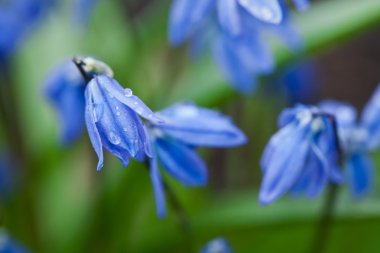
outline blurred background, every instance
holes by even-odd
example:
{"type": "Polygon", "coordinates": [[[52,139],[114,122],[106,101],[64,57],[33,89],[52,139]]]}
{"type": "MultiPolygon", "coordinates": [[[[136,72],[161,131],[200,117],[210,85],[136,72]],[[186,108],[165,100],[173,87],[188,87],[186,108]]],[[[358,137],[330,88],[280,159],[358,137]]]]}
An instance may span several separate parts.
{"type": "MultiPolygon", "coordinates": [[[[269,206],[260,206],[257,199],[261,176],[259,161],[263,148],[276,129],[277,116],[283,108],[298,102],[313,103],[329,98],[351,103],[360,111],[380,81],[380,0],[340,0],[312,1],[311,8],[306,12],[292,13],[295,25],[304,38],[305,48],[298,54],[292,53],[273,40],[268,40],[276,54],[277,69],[273,74],[261,77],[259,87],[252,96],[235,93],[218,72],[208,54],[196,59],[189,58],[186,46],[172,49],[167,43],[167,23],[171,0],[124,0],[102,1],[95,7],[87,25],[81,26],[73,22],[73,0],[56,1],[55,3],[38,23],[33,24],[17,50],[10,57],[1,75],[0,86],[2,105],[12,120],[0,120],[0,225],[14,239],[33,252],[196,252],[210,239],[221,236],[227,238],[236,252],[258,253],[279,252],[310,252],[325,196],[312,200],[287,196],[269,206]],[[159,110],[177,101],[192,100],[200,105],[217,109],[231,116],[249,137],[247,146],[231,149],[210,149],[200,150],[209,167],[210,183],[204,188],[186,188],[165,175],[190,222],[189,232],[182,231],[178,216],[170,206],[168,216],[162,220],[156,217],[153,195],[149,175],[142,165],[134,162],[124,169],[116,158],[107,154],[105,166],[100,173],[95,172],[97,160],[86,133],[73,145],[64,148],[59,141],[59,124],[57,116],[42,94],[44,82],[54,66],[75,55],[94,55],[111,66],[118,81],[129,88],[154,110],[159,110]]],[[[351,198],[344,184],[340,189],[334,218],[326,245],[326,252],[378,252],[380,245],[380,185],[376,183],[371,193],[359,200],[351,198]]],[[[380,163],[380,152],[372,154],[379,169],[380,163]]],[[[379,183],[380,172],[375,179],[379,183]]]]}

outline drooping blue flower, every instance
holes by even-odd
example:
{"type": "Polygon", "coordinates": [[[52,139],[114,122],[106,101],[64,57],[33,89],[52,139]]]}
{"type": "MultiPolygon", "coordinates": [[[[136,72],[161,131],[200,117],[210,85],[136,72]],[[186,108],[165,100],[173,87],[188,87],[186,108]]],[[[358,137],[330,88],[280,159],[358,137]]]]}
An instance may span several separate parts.
{"type": "MultiPolygon", "coordinates": [[[[130,157],[139,160],[143,160],[146,156],[151,156],[150,143],[149,143],[145,128],[139,116],[156,123],[162,122],[138,97],[134,96],[129,88],[123,89],[117,81],[106,75],[95,75],[89,82],[86,87],[85,94],[85,101],[86,105],[85,114],[85,119],[88,132],[93,146],[99,158],[99,162],[97,168],[99,172],[103,165],[103,148],[121,160],[124,167],[129,163],[130,157]]],[[[86,59],[81,62],[87,67],[91,65],[86,59]]]]}
{"type": "Polygon", "coordinates": [[[61,129],[61,142],[66,145],[72,143],[82,135],[85,127],[84,112],[85,104],[84,93],[86,82],[78,69],[75,65],[72,60],[67,60],[57,66],[47,79],[44,89],[45,96],[49,101],[57,112],[59,118],[61,129]]]}
{"type": "Polygon", "coordinates": [[[190,103],[179,103],[156,113],[165,122],[161,124],[151,123],[147,125],[149,134],[153,149],[152,156],[150,159],[150,169],[152,181],[156,198],[157,213],[160,218],[166,214],[164,191],[161,180],[161,176],[158,167],[158,161],[167,173],[186,186],[199,186],[207,183],[207,169],[205,164],[196,151],[196,147],[229,147],[241,145],[246,142],[246,138],[240,129],[237,128],[229,118],[215,111],[198,107],[190,103]]]}
{"type": "Polygon", "coordinates": [[[360,119],[357,121],[357,113],[355,108],[350,105],[333,101],[325,101],[320,104],[321,109],[336,116],[338,125],[338,130],[340,142],[341,143],[345,161],[347,179],[351,194],[355,197],[362,197],[370,191],[374,183],[374,167],[372,159],[370,157],[370,152],[380,147],[380,86],[378,86],[373,95],[365,107],[360,119]]]}
{"type": "Polygon", "coordinates": [[[260,190],[259,199],[261,204],[269,204],[289,191],[304,192],[310,197],[315,197],[323,190],[325,185],[330,181],[339,184],[342,180],[341,171],[339,167],[340,152],[340,146],[336,130],[336,123],[334,117],[312,106],[297,105],[293,108],[287,109],[282,112],[279,118],[279,124],[281,128],[270,140],[265,149],[262,158],[261,163],[263,174],[263,179],[260,190]]]}
{"type": "Polygon", "coordinates": [[[215,238],[207,243],[201,250],[200,253],[232,253],[234,252],[231,247],[227,240],[223,238],[215,238]]]}
{"type": "Polygon", "coordinates": [[[9,236],[4,230],[0,230],[0,252],[3,253],[28,253],[29,251],[18,243],[9,237],[9,236]]]}
{"type": "Polygon", "coordinates": [[[276,0],[220,0],[216,1],[212,0],[174,0],[171,11],[169,26],[169,40],[172,45],[178,45],[183,44],[186,40],[191,40],[191,51],[198,50],[203,47],[211,48],[214,56],[215,63],[228,80],[239,90],[243,92],[252,92],[255,87],[255,80],[257,75],[272,73],[274,67],[274,61],[272,53],[264,42],[262,34],[265,30],[270,30],[281,37],[284,41],[291,49],[298,50],[302,45],[301,39],[290,23],[287,7],[282,1],[276,0]]]}
{"type": "Polygon", "coordinates": [[[46,13],[54,1],[44,0],[5,0],[0,3],[0,63],[4,64],[8,57],[14,53],[29,32],[41,19],[46,13]]]}

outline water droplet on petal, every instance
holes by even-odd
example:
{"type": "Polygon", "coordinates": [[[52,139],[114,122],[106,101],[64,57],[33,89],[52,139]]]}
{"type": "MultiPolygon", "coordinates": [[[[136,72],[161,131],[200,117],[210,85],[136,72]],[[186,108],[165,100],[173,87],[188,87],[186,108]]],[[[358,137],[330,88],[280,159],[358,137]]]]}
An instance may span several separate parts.
{"type": "Polygon", "coordinates": [[[109,140],[112,144],[116,145],[120,144],[121,140],[119,136],[118,136],[113,132],[111,131],[109,134],[109,140]]]}
{"type": "Polygon", "coordinates": [[[125,132],[128,132],[128,129],[127,128],[123,128],[124,133],[125,132]]]}
{"type": "Polygon", "coordinates": [[[133,93],[131,89],[129,88],[125,88],[124,91],[124,95],[127,97],[129,97],[133,95],[133,93]]]}
{"type": "Polygon", "coordinates": [[[198,115],[198,109],[193,105],[185,105],[181,107],[179,107],[176,111],[176,113],[178,117],[194,117],[198,115]]]}
{"type": "Polygon", "coordinates": [[[120,111],[117,111],[116,114],[116,116],[120,116],[121,115],[120,111]]]}
{"type": "Polygon", "coordinates": [[[99,104],[93,104],[93,113],[94,121],[97,122],[99,121],[102,116],[103,112],[103,106],[99,104]]]}

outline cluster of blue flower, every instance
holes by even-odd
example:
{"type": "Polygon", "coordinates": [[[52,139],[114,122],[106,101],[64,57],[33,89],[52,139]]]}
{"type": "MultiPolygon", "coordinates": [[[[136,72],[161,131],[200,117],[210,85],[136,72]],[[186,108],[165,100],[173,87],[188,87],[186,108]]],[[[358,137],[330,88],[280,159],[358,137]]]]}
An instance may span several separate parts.
{"type": "Polygon", "coordinates": [[[130,158],[148,163],[152,182],[156,199],[158,216],[163,217],[166,213],[164,188],[157,162],[161,163],[163,168],[172,176],[184,184],[189,186],[202,185],[207,182],[207,171],[204,163],[195,150],[199,146],[218,147],[227,147],[240,145],[246,143],[246,137],[232,122],[229,118],[215,111],[198,107],[190,103],[182,103],[176,104],[164,110],[154,113],[137,97],[133,94],[131,89],[122,87],[113,77],[113,72],[107,65],[91,57],[75,57],[72,61],[68,61],[59,67],[49,79],[46,88],[46,95],[58,111],[63,125],[63,142],[71,142],[81,134],[82,130],[86,124],[90,139],[99,159],[98,171],[103,167],[103,148],[120,159],[123,165],[127,166],[130,158]],[[141,118],[145,119],[145,125],[141,118]],[[77,114],[78,110],[83,112],[77,114]]]}
{"type": "MultiPolygon", "coordinates": [[[[78,139],[86,129],[99,160],[96,170],[101,171],[104,160],[103,149],[117,157],[125,167],[131,158],[147,164],[153,186],[158,216],[162,217],[166,215],[165,190],[159,164],[171,176],[186,186],[200,186],[206,184],[208,179],[206,165],[197,152],[197,147],[232,147],[247,143],[246,135],[226,116],[216,111],[199,107],[189,102],[178,103],[155,113],[129,89],[121,86],[114,78],[112,69],[104,63],[92,57],[75,57],[60,64],[47,80],[44,93],[58,113],[62,128],[61,135],[62,142],[67,145],[78,139]]],[[[264,151],[261,162],[263,178],[259,196],[260,203],[269,204],[288,192],[303,193],[310,197],[318,196],[328,183],[340,184],[347,181],[354,196],[360,197],[367,193],[373,183],[373,165],[368,153],[380,147],[380,86],[364,108],[360,121],[356,121],[356,111],[352,106],[334,101],[324,101],[317,106],[297,105],[282,112],[278,121],[280,129],[270,140],[264,151]]],[[[282,0],[174,0],[170,16],[169,41],[175,46],[191,40],[191,49],[195,54],[206,48],[213,50],[216,63],[229,81],[240,91],[249,92],[254,91],[256,75],[271,73],[275,67],[273,56],[263,38],[263,30],[270,30],[279,35],[291,49],[298,50],[303,44],[297,33],[291,26],[288,5],[282,0]]],[[[0,7],[0,32],[8,36],[0,36],[0,62],[4,62],[16,50],[31,25],[36,23],[51,5],[51,0],[18,0],[8,1],[0,7]]],[[[97,1],[77,0],[78,20],[82,23],[86,23],[97,1]]],[[[201,252],[232,252],[225,240],[218,239],[209,243],[201,252]]],[[[298,10],[305,10],[309,4],[307,0],[292,0],[298,10]]]]}
{"type": "MultiPolygon", "coordinates": [[[[302,40],[291,24],[288,7],[283,0],[221,0],[217,1],[211,0],[174,0],[171,12],[169,26],[169,40],[172,45],[181,45],[187,40],[191,41],[191,50],[196,53],[207,48],[213,51],[215,63],[226,77],[240,92],[251,92],[255,90],[256,75],[271,73],[274,69],[274,58],[263,38],[263,33],[268,30],[273,32],[281,38],[290,49],[297,50],[302,47],[302,40]]],[[[293,0],[298,10],[305,10],[308,6],[308,0],[293,0]]]]}

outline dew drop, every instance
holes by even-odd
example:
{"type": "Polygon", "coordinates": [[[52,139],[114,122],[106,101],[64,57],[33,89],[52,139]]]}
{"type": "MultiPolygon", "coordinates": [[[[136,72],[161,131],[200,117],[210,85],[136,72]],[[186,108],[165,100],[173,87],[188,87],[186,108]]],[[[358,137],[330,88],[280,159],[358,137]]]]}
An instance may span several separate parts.
{"type": "Polygon", "coordinates": [[[128,132],[128,128],[123,128],[124,133],[125,132],[128,132]]]}
{"type": "Polygon", "coordinates": [[[112,144],[116,145],[120,144],[121,141],[119,136],[118,136],[113,132],[111,131],[109,134],[109,140],[112,144]]]}
{"type": "Polygon", "coordinates": [[[97,122],[99,121],[102,116],[103,112],[103,106],[99,104],[94,104],[93,107],[93,113],[94,121],[97,122]]]}
{"type": "Polygon", "coordinates": [[[133,94],[132,90],[129,88],[125,88],[124,91],[124,95],[127,97],[131,97],[133,94]]]}

